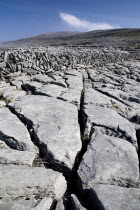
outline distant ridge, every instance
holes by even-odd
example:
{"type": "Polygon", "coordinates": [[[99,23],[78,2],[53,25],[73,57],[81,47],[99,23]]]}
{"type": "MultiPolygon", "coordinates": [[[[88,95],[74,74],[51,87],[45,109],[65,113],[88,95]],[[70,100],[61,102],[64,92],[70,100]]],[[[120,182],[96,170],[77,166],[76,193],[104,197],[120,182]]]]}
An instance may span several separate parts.
{"type": "Polygon", "coordinates": [[[98,46],[109,46],[132,47],[130,48],[135,47],[139,48],[140,46],[140,29],[133,29],[126,28],[122,29],[102,30],[86,32],[55,32],[43,34],[38,35],[13,41],[5,42],[1,42],[0,45],[1,48],[8,47],[33,47],[53,45],[55,46],[58,45],[64,45],[68,46],[72,45],[77,46],[81,45],[98,46]]]}

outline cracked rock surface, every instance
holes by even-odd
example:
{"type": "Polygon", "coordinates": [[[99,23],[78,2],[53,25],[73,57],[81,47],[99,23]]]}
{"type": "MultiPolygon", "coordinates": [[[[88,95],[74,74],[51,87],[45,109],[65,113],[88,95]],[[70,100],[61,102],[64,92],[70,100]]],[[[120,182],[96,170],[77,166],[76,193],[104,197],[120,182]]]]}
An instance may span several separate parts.
{"type": "Polygon", "coordinates": [[[0,210],[94,210],[140,210],[140,96],[140,61],[135,57],[135,53],[124,51],[117,49],[100,49],[76,47],[44,47],[45,48],[10,49],[7,51],[0,51],[0,210]]]}
{"type": "Polygon", "coordinates": [[[30,126],[33,129],[36,143],[39,144],[42,150],[45,154],[44,155],[51,161],[58,162],[65,165],[69,168],[73,167],[76,154],[81,150],[80,129],[78,123],[78,114],[77,107],[74,105],[64,101],[48,97],[42,96],[34,95],[32,96],[26,96],[10,105],[13,107],[17,114],[19,114],[23,120],[25,119],[26,124],[30,126]],[[73,132],[69,132],[70,129],[73,132]]]}
{"type": "Polygon", "coordinates": [[[90,194],[89,198],[89,202],[94,202],[90,205],[95,207],[93,208],[96,209],[106,209],[110,210],[114,209],[118,210],[122,209],[127,210],[133,210],[140,209],[139,203],[140,193],[140,189],[132,188],[127,188],[110,185],[95,185],[93,189],[90,194]],[[95,202],[97,204],[94,206],[95,202]]]}

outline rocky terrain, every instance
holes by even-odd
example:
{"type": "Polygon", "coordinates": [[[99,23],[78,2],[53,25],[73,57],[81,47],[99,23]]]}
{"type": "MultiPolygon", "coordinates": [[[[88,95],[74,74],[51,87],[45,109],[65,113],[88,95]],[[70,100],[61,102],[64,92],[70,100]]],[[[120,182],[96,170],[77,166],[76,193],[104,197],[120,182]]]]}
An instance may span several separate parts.
{"type": "Polygon", "coordinates": [[[133,29],[125,28],[127,29],[122,28],[121,29],[101,30],[96,30],[88,32],[57,32],[42,34],[35,36],[30,37],[17,40],[14,41],[0,42],[0,48],[18,47],[24,47],[55,46],[80,46],[97,47],[97,48],[106,46],[107,47],[112,47],[110,46],[116,47],[122,49],[132,50],[139,49],[140,51],[140,29],[133,29]]]}
{"type": "Polygon", "coordinates": [[[131,52],[112,48],[109,49],[105,48],[99,49],[84,47],[48,47],[0,50],[0,210],[85,210],[140,210],[140,175],[139,177],[140,165],[139,163],[140,155],[140,56],[139,51],[132,53],[131,52]]]}

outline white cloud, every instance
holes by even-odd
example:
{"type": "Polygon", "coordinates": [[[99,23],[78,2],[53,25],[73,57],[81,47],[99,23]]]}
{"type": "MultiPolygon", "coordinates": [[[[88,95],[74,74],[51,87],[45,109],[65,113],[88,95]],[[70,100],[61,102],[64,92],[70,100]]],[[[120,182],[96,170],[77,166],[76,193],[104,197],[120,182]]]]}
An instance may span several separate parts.
{"type": "Polygon", "coordinates": [[[90,31],[92,30],[96,30],[111,29],[120,28],[120,27],[116,25],[112,25],[107,23],[103,23],[105,22],[101,23],[91,22],[86,20],[82,20],[73,15],[65,13],[61,13],[59,14],[61,18],[61,19],[71,26],[77,28],[84,30],[90,31]]]}

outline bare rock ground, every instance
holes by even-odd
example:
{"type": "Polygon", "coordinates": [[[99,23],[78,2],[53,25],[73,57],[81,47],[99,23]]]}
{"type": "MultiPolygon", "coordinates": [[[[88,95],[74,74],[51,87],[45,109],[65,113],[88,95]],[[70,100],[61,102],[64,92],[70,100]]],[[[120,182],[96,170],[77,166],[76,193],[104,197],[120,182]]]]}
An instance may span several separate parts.
{"type": "Polygon", "coordinates": [[[136,210],[140,210],[140,178],[139,176],[140,166],[139,162],[140,158],[140,64],[139,60],[132,58],[130,52],[113,49],[95,49],[55,47],[47,47],[49,48],[23,49],[17,49],[5,51],[0,51],[0,169],[0,210],[52,210],[56,209],[75,210],[77,209],[98,210],[126,210],[131,209],[136,210]]]}

